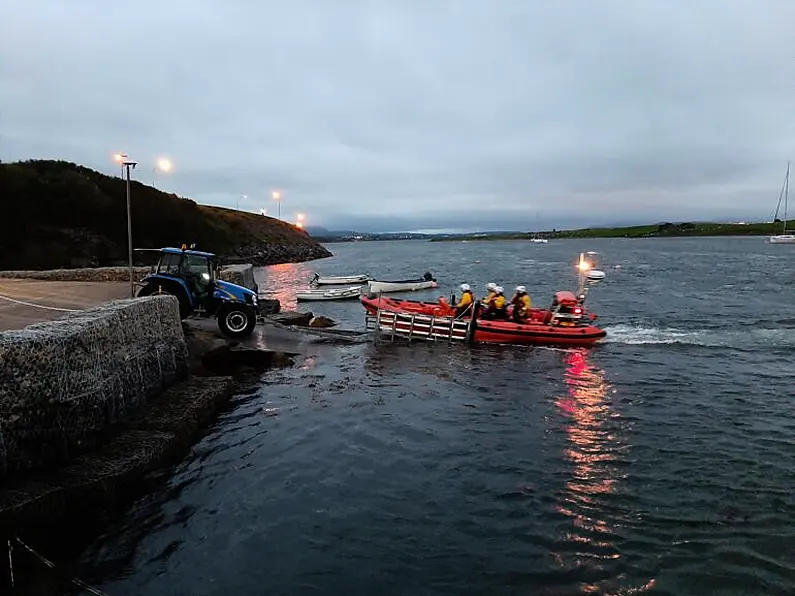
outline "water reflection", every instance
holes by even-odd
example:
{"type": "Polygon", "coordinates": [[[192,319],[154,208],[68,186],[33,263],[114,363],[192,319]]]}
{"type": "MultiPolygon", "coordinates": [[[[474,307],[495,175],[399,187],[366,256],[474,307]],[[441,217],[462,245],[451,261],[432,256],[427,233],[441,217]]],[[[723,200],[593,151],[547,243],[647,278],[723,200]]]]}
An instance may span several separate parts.
{"type": "MultiPolygon", "coordinates": [[[[612,569],[622,566],[620,552],[617,547],[616,523],[609,516],[621,477],[617,469],[624,449],[620,441],[620,417],[610,402],[611,386],[606,379],[605,371],[596,367],[589,361],[590,351],[586,349],[568,351],[564,358],[567,368],[563,378],[568,390],[554,402],[565,418],[564,429],[569,443],[563,455],[573,466],[570,479],[566,483],[557,504],[556,510],[570,519],[573,527],[565,536],[566,551],[576,553],[575,567],[588,569],[587,575],[595,574],[616,577],[612,569]]],[[[594,591],[600,593],[609,586],[590,584],[581,586],[585,592],[594,591]]],[[[654,585],[653,580],[640,588],[631,588],[632,593],[645,592],[654,585]]],[[[554,556],[564,566],[565,556],[561,553],[554,556]]]]}
{"type": "Polygon", "coordinates": [[[305,263],[287,263],[265,267],[255,268],[255,279],[259,287],[261,295],[267,298],[279,300],[282,310],[297,310],[297,303],[295,296],[295,291],[302,288],[307,288],[312,277],[312,269],[305,263]]]}

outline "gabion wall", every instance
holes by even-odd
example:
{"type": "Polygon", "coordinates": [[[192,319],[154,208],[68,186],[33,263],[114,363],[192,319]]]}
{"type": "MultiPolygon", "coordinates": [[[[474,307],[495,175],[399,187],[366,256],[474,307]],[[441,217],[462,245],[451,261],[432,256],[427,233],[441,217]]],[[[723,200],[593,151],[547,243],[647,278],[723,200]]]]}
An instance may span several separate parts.
{"type": "Polygon", "coordinates": [[[229,265],[222,267],[219,273],[219,278],[226,281],[251,289],[255,289],[255,284],[253,266],[248,264],[241,264],[239,265],[229,265]]]}
{"type": "Polygon", "coordinates": [[[118,301],[49,322],[32,325],[22,330],[0,333],[0,479],[11,473],[47,467],[65,462],[73,456],[96,446],[108,429],[165,388],[187,375],[187,351],[176,299],[171,296],[154,296],[145,298],[118,301]]]}

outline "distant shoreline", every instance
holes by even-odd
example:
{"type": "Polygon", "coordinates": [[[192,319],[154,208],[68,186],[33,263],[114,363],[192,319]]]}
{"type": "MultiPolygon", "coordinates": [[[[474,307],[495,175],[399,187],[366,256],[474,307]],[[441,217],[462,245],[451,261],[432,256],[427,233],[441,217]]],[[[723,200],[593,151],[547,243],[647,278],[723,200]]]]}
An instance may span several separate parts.
{"type": "MultiPolygon", "coordinates": [[[[607,228],[588,228],[572,230],[558,230],[539,232],[524,232],[493,234],[466,234],[432,237],[430,242],[517,240],[529,240],[534,237],[546,239],[609,238],[647,238],[682,237],[752,236],[768,236],[782,233],[783,222],[738,224],[728,223],[686,223],[669,223],[635,226],[607,228]]],[[[795,221],[790,220],[786,228],[791,229],[795,226],[795,221]]]]}

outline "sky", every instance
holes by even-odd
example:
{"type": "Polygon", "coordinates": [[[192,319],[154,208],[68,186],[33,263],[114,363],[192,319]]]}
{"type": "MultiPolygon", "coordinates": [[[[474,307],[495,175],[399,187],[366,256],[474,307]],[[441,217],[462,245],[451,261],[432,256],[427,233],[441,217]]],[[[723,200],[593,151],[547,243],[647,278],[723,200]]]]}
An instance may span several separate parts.
{"type": "Polygon", "coordinates": [[[122,151],[140,163],[134,174],[138,180],[204,203],[277,214],[271,191],[281,191],[281,217],[292,220],[301,211],[309,225],[371,231],[426,229],[531,229],[655,221],[771,219],[795,141],[795,3],[791,0],[599,0],[370,0],[190,0],[116,2],[97,0],[5,0],[0,3],[0,160],[63,159],[110,173],[119,171],[111,156],[122,151]],[[153,172],[159,157],[169,157],[175,168],[168,174],[153,172]]]}

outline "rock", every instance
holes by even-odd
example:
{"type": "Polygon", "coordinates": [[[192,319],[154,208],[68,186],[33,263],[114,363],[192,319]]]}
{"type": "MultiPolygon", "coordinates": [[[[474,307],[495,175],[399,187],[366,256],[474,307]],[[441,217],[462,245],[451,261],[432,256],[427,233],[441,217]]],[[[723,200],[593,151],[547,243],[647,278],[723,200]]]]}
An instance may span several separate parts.
{"type": "Polygon", "coordinates": [[[272,366],[282,366],[292,363],[292,354],[267,350],[237,346],[224,345],[207,352],[202,358],[202,363],[206,369],[217,374],[229,374],[241,368],[252,368],[260,370],[264,370],[272,366]]]}
{"type": "Polygon", "coordinates": [[[323,316],[316,316],[311,319],[308,324],[309,327],[321,327],[325,328],[334,326],[338,323],[327,317],[323,316]]]}
{"type": "Polygon", "coordinates": [[[312,312],[304,313],[292,311],[287,311],[272,317],[273,320],[284,325],[308,326],[313,317],[312,312]]]}
{"type": "Polygon", "coordinates": [[[259,299],[259,308],[260,314],[265,315],[272,315],[280,313],[280,303],[278,299],[259,299]]]}

